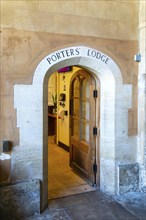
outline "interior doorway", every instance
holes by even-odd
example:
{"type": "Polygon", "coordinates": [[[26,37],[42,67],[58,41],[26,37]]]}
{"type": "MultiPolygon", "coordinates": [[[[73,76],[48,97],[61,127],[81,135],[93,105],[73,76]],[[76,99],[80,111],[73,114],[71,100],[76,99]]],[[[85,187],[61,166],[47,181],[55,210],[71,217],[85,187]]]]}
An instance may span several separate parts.
{"type": "MultiPolygon", "coordinates": [[[[97,121],[96,113],[97,107],[97,83],[93,76],[88,72],[81,68],[77,68],[77,71],[72,71],[70,79],[67,86],[70,89],[65,92],[69,92],[68,100],[64,100],[69,103],[67,111],[69,119],[69,126],[65,128],[70,130],[68,134],[70,142],[69,140],[68,152],[58,146],[59,140],[58,136],[56,139],[57,132],[54,131],[54,135],[52,136],[53,133],[50,133],[50,127],[55,127],[51,123],[50,118],[48,121],[48,156],[48,180],[49,178],[48,187],[48,195],[49,199],[52,199],[60,197],[96,190],[97,182],[97,178],[96,174],[97,168],[97,151],[96,147],[97,143],[97,134],[94,134],[94,130],[97,126],[96,127],[97,121]]],[[[53,73],[52,77],[50,81],[51,83],[53,81],[53,85],[48,86],[48,96],[52,97],[56,96],[59,97],[59,90],[57,87],[60,84],[53,79],[57,78],[56,73],[53,73]]],[[[58,108],[58,112],[52,113],[54,118],[57,118],[56,123],[58,127],[61,123],[57,123],[59,116],[59,106],[58,108]]],[[[48,99],[48,103],[52,106],[51,99],[48,99]]],[[[59,105],[59,98],[58,99],[57,106],[59,105]]],[[[50,111],[48,116],[51,117],[50,111]]],[[[64,122],[62,119],[62,125],[64,122]]],[[[74,67],[71,68],[74,70],[74,67]]],[[[59,130],[58,128],[55,130],[59,130]]]]}

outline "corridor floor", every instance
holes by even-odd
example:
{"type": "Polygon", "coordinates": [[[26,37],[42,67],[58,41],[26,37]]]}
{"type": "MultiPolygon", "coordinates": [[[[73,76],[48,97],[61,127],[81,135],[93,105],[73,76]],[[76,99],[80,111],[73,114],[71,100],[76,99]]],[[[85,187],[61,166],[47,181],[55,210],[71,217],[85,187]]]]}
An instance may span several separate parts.
{"type": "Polygon", "coordinates": [[[67,196],[85,192],[93,191],[97,190],[95,188],[90,186],[87,182],[78,176],[69,166],[69,153],[63,149],[57,146],[54,142],[54,138],[53,136],[49,136],[48,141],[49,142],[48,147],[48,152],[49,156],[48,157],[48,168],[49,166],[48,177],[49,177],[48,190],[49,199],[52,199],[67,196]]]}

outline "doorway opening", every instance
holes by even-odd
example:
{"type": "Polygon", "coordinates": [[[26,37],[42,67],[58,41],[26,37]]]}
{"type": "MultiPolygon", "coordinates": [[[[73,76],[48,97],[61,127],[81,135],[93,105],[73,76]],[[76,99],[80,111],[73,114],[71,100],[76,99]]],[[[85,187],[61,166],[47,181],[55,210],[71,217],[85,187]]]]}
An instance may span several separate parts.
{"type": "Polygon", "coordinates": [[[48,158],[48,198],[51,199],[86,192],[96,190],[99,183],[99,172],[97,175],[97,163],[99,168],[99,160],[98,132],[95,135],[94,131],[99,125],[99,116],[95,115],[99,113],[99,94],[97,95],[99,91],[99,80],[96,80],[91,73],[82,68],[76,66],[72,66],[71,71],[62,73],[54,72],[49,79],[48,86],[48,158]],[[64,100],[59,98],[64,95],[64,100]]]}

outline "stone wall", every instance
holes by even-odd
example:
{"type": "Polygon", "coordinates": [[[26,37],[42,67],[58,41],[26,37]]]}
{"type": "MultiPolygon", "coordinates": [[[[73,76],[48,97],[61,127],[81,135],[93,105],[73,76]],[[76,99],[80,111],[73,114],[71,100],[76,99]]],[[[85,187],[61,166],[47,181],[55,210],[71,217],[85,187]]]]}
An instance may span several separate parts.
{"type": "MultiPolygon", "coordinates": [[[[116,148],[110,149],[109,143],[105,141],[107,148],[100,153],[108,160],[101,160],[103,179],[102,190],[109,183],[112,189],[115,187],[115,156],[119,161],[121,157],[132,162],[137,161],[136,142],[135,137],[130,138],[126,135],[133,136],[137,135],[137,99],[138,89],[137,85],[138,79],[138,64],[133,62],[133,57],[138,51],[138,1],[132,1],[63,1],[6,1],[2,0],[1,3],[1,49],[1,58],[2,62],[0,72],[1,77],[0,92],[1,105],[0,120],[0,138],[1,142],[5,139],[9,140],[13,143],[12,154],[12,167],[9,168],[11,173],[10,180],[14,183],[18,181],[25,181],[34,176],[40,180],[44,174],[43,181],[47,182],[47,148],[44,148],[43,137],[39,144],[29,131],[28,140],[32,140],[33,145],[29,146],[21,140],[24,140],[23,134],[18,128],[25,126],[29,128],[29,120],[24,124],[20,125],[21,121],[15,119],[22,112],[21,117],[25,116],[22,110],[26,110],[28,106],[23,107],[23,103],[31,105],[33,101],[23,94],[23,98],[16,103],[22,102],[21,109],[17,106],[14,106],[14,85],[24,85],[24,91],[27,93],[32,84],[34,72],[37,66],[44,57],[49,54],[60,49],[70,46],[85,45],[104,52],[116,62],[121,71],[124,84],[130,84],[133,86],[132,91],[132,105],[125,102],[129,101],[129,92],[127,97],[126,94],[132,87],[119,87],[117,92],[122,94],[123,99],[116,100],[119,107],[122,100],[129,110],[124,109],[121,116],[116,108],[116,113],[117,119],[115,123],[116,128],[122,126],[118,123],[123,121],[124,126],[122,127],[121,132],[116,134],[119,139],[115,140],[114,136],[111,142],[116,148]],[[109,164],[113,168],[111,173],[108,168],[109,164]],[[126,148],[127,144],[129,146],[127,155],[126,148]],[[124,124],[128,118],[129,120],[127,125],[124,124]],[[112,175],[109,179],[107,174],[112,175]],[[122,140],[125,135],[127,139],[122,140]],[[112,161],[108,159],[111,155],[112,161]],[[108,148],[110,152],[110,156],[107,150],[108,148]],[[22,143],[22,146],[17,146],[22,143]],[[44,159],[42,155],[45,155],[44,159]]],[[[37,127],[37,123],[40,123],[41,118],[37,117],[37,120],[33,122],[33,127],[37,127]]],[[[21,186],[15,189],[9,185],[10,191],[16,192],[19,188],[21,192],[21,186]]],[[[36,102],[39,106],[39,97],[42,102],[42,98],[38,93],[38,98],[36,102]]],[[[139,157],[141,162],[142,149],[140,146],[139,157]]],[[[37,130],[39,138],[43,134],[37,130]]],[[[47,198],[46,187],[43,193],[47,198]]],[[[104,132],[100,134],[105,139],[104,132]]],[[[1,194],[3,196],[4,192],[2,187],[1,194]]],[[[17,197],[18,193],[15,196],[12,192],[11,196],[17,197]]],[[[35,117],[30,114],[29,119],[35,117]]],[[[106,116],[109,116],[105,107],[106,116]]],[[[26,189],[25,182],[22,188],[26,189]]],[[[107,79],[107,84],[103,85],[110,86],[107,79]]],[[[34,111],[36,116],[38,116],[38,112],[34,111]]],[[[39,185],[35,186],[39,191],[39,185]]],[[[23,216],[23,211],[22,214],[20,210],[20,216],[23,216]]],[[[33,92],[37,91],[37,86],[33,92]]],[[[19,98],[22,94],[17,94],[19,98]]],[[[104,116],[101,120],[105,120],[104,116]]],[[[107,134],[109,129],[106,129],[107,134]]],[[[141,132],[138,136],[141,137],[141,132]]],[[[33,190],[30,186],[30,191],[33,190]]],[[[139,114],[141,116],[141,109],[139,114]]],[[[140,138],[140,144],[142,139],[140,138]]]]}
{"type": "Polygon", "coordinates": [[[2,21],[1,19],[2,28],[13,28],[16,30],[25,30],[34,32],[39,33],[52,33],[69,35],[91,36],[95,37],[104,38],[124,40],[138,40],[138,32],[137,28],[138,20],[138,1],[134,0],[130,1],[118,1],[112,0],[108,1],[104,0],[100,1],[89,1],[83,0],[79,1],[73,0],[66,1],[66,0],[61,1],[59,0],[54,1],[52,0],[46,1],[42,0],[38,0],[9,1],[2,0],[1,5],[2,21]]]}
{"type": "Polygon", "coordinates": [[[137,51],[137,41],[128,41],[112,40],[90,37],[86,37],[58,35],[45,33],[39,33],[24,31],[19,31],[12,29],[3,29],[1,33],[2,51],[1,49],[2,55],[1,76],[1,122],[2,126],[0,127],[1,131],[1,140],[5,139],[9,140],[13,143],[13,147],[19,144],[19,130],[16,126],[16,116],[17,112],[14,108],[14,96],[13,98],[15,84],[31,84],[33,76],[35,69],[38,64],[44,57],[46,55],[56,50],[62,48],[67,46],[65,45],[78,45],[81,41],[83,45],[88,45],[103,52],[104,52],[114,59],[120,67],[122,71],[123,79],[124,83],[131,84],[133,85],[133,105],[131,110],[130,108],[129,117],[131,122],[129,122],[129,131],[132,131],[132,134],[136,134],[137,128],[136,124],[137,122],[136,117],[137,119],[137,64],[133,62],[133,56],[137,51]],[[136,123],[130,123],[134,121],[136,123]]]}
{"type": "Polygon", "coordinates": [[[138,148],[137,153],[137,159],[138,161],[141,165],[140,179],[141,189],[146,188],[146,13],[145,15],[146,7],[146,1],[140,1],[139,6],[139,52],[141,56],[141,60],[139,63],[138,87],[138,129],[137,144],[138,148]]]}
{"type": "Polygon", "coordinates": [[[129,164],[119,165],[118,168],[118,181],[119,191],[118,189],[119,194],[122,194],[133,191],[131,192],[139,191],[139,164],[137,163],[133,163],[135,164],[129,164]]]}

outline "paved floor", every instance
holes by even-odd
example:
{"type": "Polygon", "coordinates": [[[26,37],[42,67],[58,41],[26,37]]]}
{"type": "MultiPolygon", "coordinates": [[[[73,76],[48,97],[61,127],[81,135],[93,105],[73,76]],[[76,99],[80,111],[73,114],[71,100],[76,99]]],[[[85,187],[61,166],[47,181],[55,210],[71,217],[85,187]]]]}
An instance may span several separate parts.
{"type": "Polygon", "coordinates": [[[139,219],[144,220],[146,220],[146,191],[145,193],[143,192],[130,192],[124,195],[116,196],[114,196],[114,199],[129,211],[134,214],[134,215],[139,217],[139,219]]]}
{"type": "Polygon", "coordinates": [[[49,148],[49,199],[48,208],[41,214],[37,214],[25,219],[28,220],[91,220],[146,220],[146,194],[142,193],[130,193],[123,196],[118,196],[112,197],[104,193],[99,190],[94,191],[89,187],[87,183],[74,173],[73,172],[68,165],[69,163],[69,157],[67,152],[60,148],[55,145],[53,139],[50,139],[49,148]],[[57,169],[55,168],[57,163],[57,169]]]}
{"type": "Polygon", "coordinates": [[[128,194],[128,196],[118,197],[114,198],[99,191],[90,192],[74,195],[56,199],[49,200],[49,204],[48,207],[44,213],[35,215],[26,219],[27,220],[48,220],[46,219],[53,220],[109,220],[146,220],[146,200],[145,194],[140,193],[128,194]]]}
{"type": "Polygon", "coordinates": [[[103,193],[100,190],[92,191],[91,187],[82,179],[74,173],[68,165],[69,163],[69,157],[68,153],[54,144],[54,140],[50,137],[49,148],[49,159],[48,163],[49,167],[49,202],[48,207],[45,212],[41,214],[37,214],[27,219],[28,220],[61,220],[59,219],[66,220],[146,220],[146,194],[142,193],[130,193],[123,196],[118,196],[112,197],[103,193]]]}

